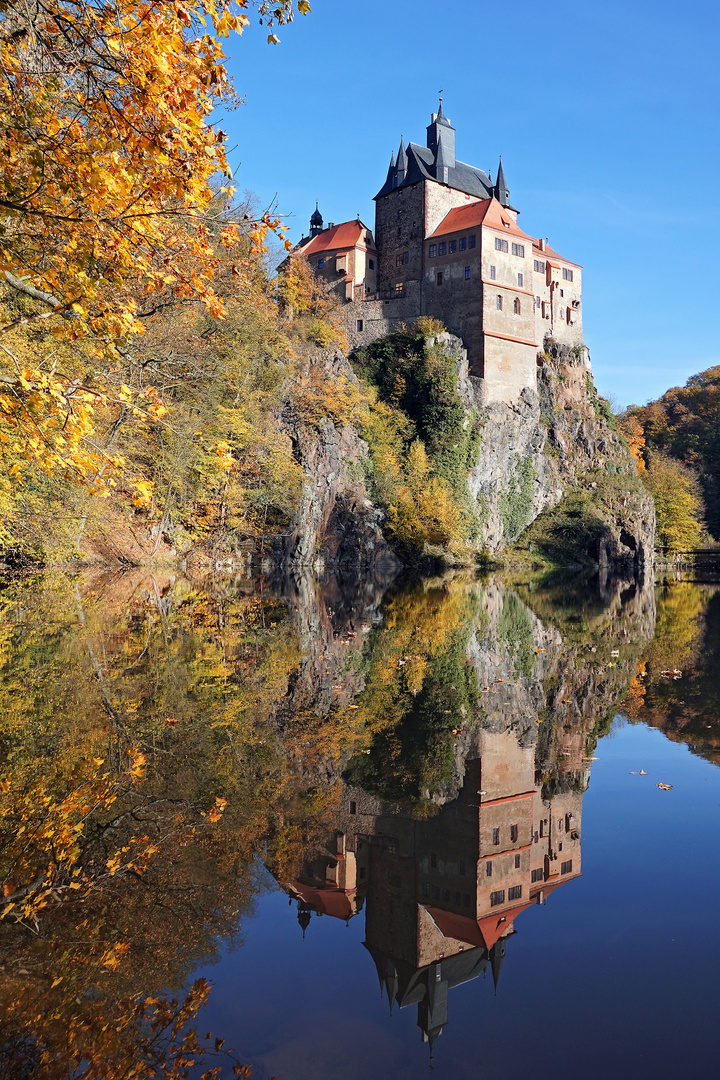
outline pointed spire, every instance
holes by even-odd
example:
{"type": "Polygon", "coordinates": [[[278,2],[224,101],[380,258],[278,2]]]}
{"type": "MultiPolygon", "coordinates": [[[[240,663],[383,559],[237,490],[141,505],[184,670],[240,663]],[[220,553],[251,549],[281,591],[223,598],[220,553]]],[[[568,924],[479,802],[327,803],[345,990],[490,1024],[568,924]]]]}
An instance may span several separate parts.
{"type": "Polygon", "coordinates": [[[495,993],[496,996],[500,974],[504,959],[506,948],[504,939],[500,939],[492,948],[490,955],[495,993]]]}
{"type": "Polygon", "coordinates": [[[510,206],[509,192],[502,163],[501,155],[500,157],[496,182],[493,189],[493,195],[500,202],[502,206],[510,206]]]}
{"type": "Polygon", "coordinates": [[[400,147],[399,148],[396,166],[398,177],[398,183],[401,183],[407,171],[408,160],[406,151],[404,145],[404,140],[401,135],[400,147]]]}
{"type": "Polygon", "coordinates": [[[316,200],[316,208],[310,219],[310,237],[314,237],[323,231],[323,218],[318,208],[318,203],[316,200]]]}

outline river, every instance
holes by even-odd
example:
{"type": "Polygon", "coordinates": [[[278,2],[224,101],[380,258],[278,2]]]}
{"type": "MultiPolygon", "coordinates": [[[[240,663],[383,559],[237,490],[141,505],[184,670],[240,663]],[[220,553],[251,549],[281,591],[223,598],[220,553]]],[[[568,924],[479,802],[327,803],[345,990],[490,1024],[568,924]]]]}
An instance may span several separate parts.
{"type": "Polygon", "coordinates": [[[442,1078],[675,1078],[690,1067],[700,1077],[717,1073],[720,750],[720,584],[695,581],[513,583],[458,574],[390,583],[132,575],[52,574],[5,581],[0,592],[1,796],[0,861],[6,916],[0,924],[0,1073],[8,1078],[198,1076],[213,1066],[229,1077],[236,1060],[258,1080],[412,1079],[431,1071],[442,1078]]]}

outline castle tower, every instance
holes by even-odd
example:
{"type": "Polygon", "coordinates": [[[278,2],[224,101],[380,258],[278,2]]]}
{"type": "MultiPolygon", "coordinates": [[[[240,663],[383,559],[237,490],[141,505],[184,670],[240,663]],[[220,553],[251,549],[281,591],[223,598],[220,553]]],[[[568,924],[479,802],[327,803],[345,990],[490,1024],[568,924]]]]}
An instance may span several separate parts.
{"type": "Polygon", "coordinates": [[[316,208],[310,219],[310,238],[313,238],[324,230],[323,218],[318,208],[318,204],[316,201],[316,208]]]}
{"type": "Polygon", "coordinates": [[[502,163],[502,158],[500,158],[496,182],[493,189],[493,195],[500,203],[504,207],[510,206],[509,191],[506,180],[502,163]]]}
{"type": "Polygon", "coordinates": [[[434,176],[440,183],[448,183],[450,170],[454,169],[456,164],[455,147],[455,130],[444,114],[442,104],[442,98],[440,98],[439,110],[437,114],[433,113],[431,123],[427,128],[427,147],[432,152],[434,159],[434,176]]]}

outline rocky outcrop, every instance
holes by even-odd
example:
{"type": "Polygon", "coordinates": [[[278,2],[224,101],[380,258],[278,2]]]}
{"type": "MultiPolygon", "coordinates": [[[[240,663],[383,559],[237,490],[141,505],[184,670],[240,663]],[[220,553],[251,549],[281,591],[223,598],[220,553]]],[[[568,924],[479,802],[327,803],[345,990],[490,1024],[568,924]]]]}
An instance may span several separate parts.
{"type": "MultiPolygon", "coordinates": [[[[638,479],[635,465],[617,429],[608,405],[596,394],[586,350],[547,343],[544,352],[538,354],[536,386],[526,388],[515,402],[482,405],[480,380],[469,376],[465,351],[460,339],[443,332],[428,339],[428,345],[437,344],[456,362],[459,394],[467,414],[466,423],[482,427],[482,444],[467,482],[481,527],[476,546],[492,554],[503,552],[522,537],[552,558],[557,554],[566,565],[594,565],[603,575],[639,576],[652,556],[655,522],[653,500],[638,479]],[[531,534],[526,530],[539,518],[541,522],[531,534]],[[549,511],[555,516],[543,522],[549,511]]],[[[301,508],[283,545],[282,555],[292,566],[319,569],[353,568],[357,574],[375,573],[378,567],[399,569],[399,564],[383,536],[383,511],[374,508],[364,481],[368,448],[353,426],[336,423],[326,417],[308,424],[297,416],[290,400],[281,417],[307,478],[301,508]]],[[[339,376],[356,383],[351,367],[340,353],[315,359],[329,381],[339,376]]]]}
{"type": "Polygon", "coordinates": [[[584,555],[605,572],[641,573],[646,562],[652,561],[655,521],[653,500],[637,479],[635,464],[615,427],[614,419],[606,403],[597,395],[585,350],[547,344],[545,353],[539,354],[536,387],[525,389],[516,403],[476,407],[479,396],[476,380],[468,377],[458,339],[446,343],[457,352],[459,381],[467,408],[477,408],[483,427],[483,445],[467,482],[484,520],[484,544],[492,554],[515,542],[529,525],[545,511],[558,506],[570,493],[583,493],[577,505],[568,508],[568,520],[554,523],[551,535],[543,538],[547,548],[584,550],[584,555]]]}
{"type": "MultiPolygon", "coordinates": [[[[313,568],[317,572],[329,569],[345,568],[359,574],[386,576],[400,570],[401,564],[383,537],[382,529],[383,513],[372,505],[363,478],[369,448],[353,426],[336,424],[326,418],[311,424],[300,420],[289,401],[283,412],[283,424],[292,441],[296,458],[302,466],[306,479],[300,508],[294,519],[292,528],[284,540],[282,556],[293,567],[313,568]]],[[[321,364],[329,379],[343,376],[353,383],[358,382],[347,360],[340,353],[323,357],[321,364]]]]}

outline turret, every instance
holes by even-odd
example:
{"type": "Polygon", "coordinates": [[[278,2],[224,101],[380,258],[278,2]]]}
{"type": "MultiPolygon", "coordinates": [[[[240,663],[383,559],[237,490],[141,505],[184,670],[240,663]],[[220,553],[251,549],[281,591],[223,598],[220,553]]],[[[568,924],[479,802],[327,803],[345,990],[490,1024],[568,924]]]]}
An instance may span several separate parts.
{"type": "Polygon", "coordinates": [[[502,163],[502,158],[500,158],[496,182],[493,188],[493,195],[502,205],[506,207],[510,205],[509,193],[502,163]]]}
{"type": "Polygon", "coordinates": [[[455,149],[455,130],[444,114],[442,104],[441,97],[438,113],[432,113],[431,122],[427,129],[427,145],[433,154],[435,160],[434,169],[436,179],[441,182],[447,182],[449,170],[454,169],[456,164],[455,149]]]}
{"type": "Polygon", "coordinates": [[[405,149],[402,135],[397,159],[396,168],[397,186],[401,186],[404,180],[407,171],[408,161],[406,150],[405,149]]]}
{"type": "Polygon", "coordinates": [[[323,231],[323,218],[318,208],[318,204],[316,201],[316,208],[310,219],[310,238],[313,238],[323,231]]]}

